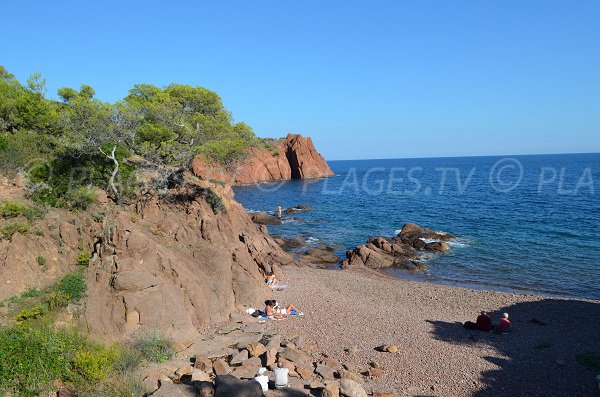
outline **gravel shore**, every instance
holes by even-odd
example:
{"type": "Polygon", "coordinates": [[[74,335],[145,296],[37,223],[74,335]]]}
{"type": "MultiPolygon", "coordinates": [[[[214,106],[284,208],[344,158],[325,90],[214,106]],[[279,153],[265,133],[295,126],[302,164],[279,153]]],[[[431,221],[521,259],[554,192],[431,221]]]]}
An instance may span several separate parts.
{"type": "Polygon", "coordinates": [[[292,303],[305,312],[305,316],[268,323],[268,327],[289,337],[300,336],[319,351],[342,362],[355,366],[361,372],[367,371],[373,361],[384,369],[382,377],[363,377],[366,392],[387,392],[397,396],[590,396],[599,395],[595,377],[600,371],[593,356],[600,357],[600,301],[564,299],[452,287],[395,279],[367,269],[327,270],[310,268],[286,267],[284,272],[292,288],[273,292],[273,298],[283,304],[292,303]],[[495,322],[503,312],[509,312],[513,331],[507,335],[465,330],[462,326],[463,321],[474,320],[482,309],[490,312],[495,322]],[[396,354],[377,351],[378,345],[398,344],[399,350],[396,354]]]}

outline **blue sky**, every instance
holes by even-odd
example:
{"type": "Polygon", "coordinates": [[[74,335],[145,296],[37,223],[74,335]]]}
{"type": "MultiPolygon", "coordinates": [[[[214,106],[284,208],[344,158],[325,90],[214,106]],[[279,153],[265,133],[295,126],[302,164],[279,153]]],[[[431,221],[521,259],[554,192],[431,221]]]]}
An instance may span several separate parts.
{"type": "Polygon", "coordinates": [[[3,3],[0,18],[0,62],[22,82],[33,72],[41,72],[47,80],[48,96],[55,96],[56,89],[63,86],[78,88],[83,83],[92,85],[101,100],[114,101],[123,98],[135,83],[150,83],[161,86],[174,82],[207,87],[219,93],[236,120],[248,122],[260,137],[277,137],[293,131],[312,136],[319,150],[328,159],[390,158],[539,153],[600,152],[600,1],[311,1],[294,2],[278,1],[56,1],[48,2],[23,0],[3,3]]]}

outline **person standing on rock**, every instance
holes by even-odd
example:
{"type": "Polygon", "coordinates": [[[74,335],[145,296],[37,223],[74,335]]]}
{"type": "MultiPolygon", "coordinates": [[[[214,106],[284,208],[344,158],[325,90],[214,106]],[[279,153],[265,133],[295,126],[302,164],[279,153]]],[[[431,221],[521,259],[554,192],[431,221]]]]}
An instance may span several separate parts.
{"type": "Polygon", "coordinates": [[[276,210],[276,212],[277,218],[281,219],[282,217],[282,210],[283,212],[281,205],[279,205],[276,210]]]}

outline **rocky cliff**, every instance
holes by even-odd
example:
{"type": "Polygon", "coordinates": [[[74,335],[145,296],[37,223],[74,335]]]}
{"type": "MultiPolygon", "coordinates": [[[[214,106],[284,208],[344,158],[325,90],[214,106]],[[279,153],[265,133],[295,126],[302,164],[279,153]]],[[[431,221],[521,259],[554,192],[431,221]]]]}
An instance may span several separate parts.
{"type": "MultiPolygon", "coordinates": [[[[198,337],[198,330],[206,325],[227,320],[234,311],[249,306],[259,307],[269,293],[263,278],[267,271],[280,272],[279,265],[290,263],[291,259],[271,238],[264,227],[254,224],[241,206],[235,201],[230,187],[199,180],[187,173],[169,191],[165,197],[148,196],[127,207],[117,206],[102,197],[89,211],[76,213],[53,209],[31,227],[35,232],[18,232],[0,243],[0,300],[33,288],[43,287],[77,268],[77,257],[81,252],[89,253],[92,258],[86,270],[88,293],[81,321],[92,335],[108,341],[121,339],[145,330],[157,330],[169,336],[182,348],[198,337]],[[37,256],[47,258],[43,265],[36,261],[37,256]]],[[[15,187],[8,188],[10,199],[22,199],[24,191],[15,187]]]]}
{"type": "Polygon", "coordinates": [[[222,181],[228,184],[254,184],[258,182],[298,179],[320,178],[334,175],[325,160],[316,150],[310,137],[303,137],[298,134],[288,134],[286,138],[274,142],[273,147],[269,149],[265,147],[252,148],[251,153],[247,160],[235,165],[231,171],[209,162],[200,156],[194,159],[192,166],[194,174],[201,179],[222,181]]]}

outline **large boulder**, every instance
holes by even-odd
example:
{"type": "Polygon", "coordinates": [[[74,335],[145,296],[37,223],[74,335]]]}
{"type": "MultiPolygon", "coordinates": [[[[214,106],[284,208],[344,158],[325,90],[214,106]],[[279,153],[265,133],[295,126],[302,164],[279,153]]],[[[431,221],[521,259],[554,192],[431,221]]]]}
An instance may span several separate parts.
{"type": "Polygon", "coordinates": [[[367,397],[366,391],[356,382],[350,379],[346,378],[342,378],[340,381],[340,392],[342,396],[347,397],[367,397]]]}
{"type": "Polygon", "coordinates": [[[231,375],[220,375],[215,378],[215,397],[264,397],[261,385],[257,382],[253,380],[242,381],[231,375]]]}

